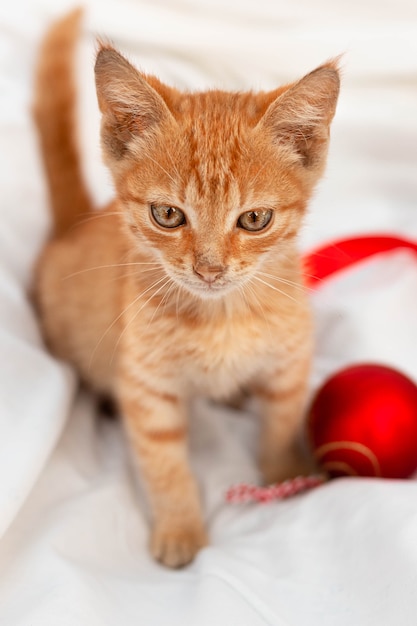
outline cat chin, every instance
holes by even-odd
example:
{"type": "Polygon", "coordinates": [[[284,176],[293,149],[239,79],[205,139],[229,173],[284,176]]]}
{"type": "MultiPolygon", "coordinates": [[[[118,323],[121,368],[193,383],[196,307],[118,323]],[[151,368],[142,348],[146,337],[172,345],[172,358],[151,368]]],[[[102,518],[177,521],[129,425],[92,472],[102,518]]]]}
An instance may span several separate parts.
{"type": "Polygon", "coordinates": [[[220,287],[212,286],[207,286],[201,285],[201,287],[194,286],[183,284],[182,286],[191,294],[195,297],[197,297],[202,300],[219,300],[230,294],[234,290],[232,286],[224,286],[220,287]]]}

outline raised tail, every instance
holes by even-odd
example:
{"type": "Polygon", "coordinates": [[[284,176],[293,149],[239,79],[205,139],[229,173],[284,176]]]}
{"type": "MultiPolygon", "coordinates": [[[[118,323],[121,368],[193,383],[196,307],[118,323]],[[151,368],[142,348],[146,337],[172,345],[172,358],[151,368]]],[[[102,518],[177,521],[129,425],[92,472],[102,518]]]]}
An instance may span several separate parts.
{"type": "Polygon", "coordinates": [[[42,42],[37,65],[35,80],[35,96],[33,110],[34,117],[38,131],[42,156],[46,171],[49,193],[54,219],[54,234],[58,236],[63,235],[84,215],[92,211],[92,203],[82,173],[76,128],[76,100],[75,59],[76,45],[80,30],[82,10],[76,9],[52,25],[42,42]]]}

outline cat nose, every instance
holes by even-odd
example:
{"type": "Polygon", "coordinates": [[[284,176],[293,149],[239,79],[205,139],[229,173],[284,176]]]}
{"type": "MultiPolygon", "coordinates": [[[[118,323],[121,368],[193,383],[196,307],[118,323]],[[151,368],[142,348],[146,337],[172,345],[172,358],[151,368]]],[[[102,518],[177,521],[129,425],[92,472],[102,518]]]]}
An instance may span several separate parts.
{"type": "Polygon", "coordinates": [[[193,268],[196,275],[197,275],[203,280],[207,283],[210,284],[214,283],[223,273],[225,271],[225,267],[219,265],[215,266],[206,264],[196,264],[193,268]]]}

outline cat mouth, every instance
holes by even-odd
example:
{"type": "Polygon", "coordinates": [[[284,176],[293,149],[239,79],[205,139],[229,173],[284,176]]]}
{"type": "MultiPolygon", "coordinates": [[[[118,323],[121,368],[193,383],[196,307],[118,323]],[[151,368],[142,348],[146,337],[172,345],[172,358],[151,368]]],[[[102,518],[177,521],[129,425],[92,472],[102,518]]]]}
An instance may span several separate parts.
{"type": "Polygon", "coordinates": [[[233,287],[230,283],[222,284],[214,282],[215,283],[206,283],[202,281],[200,282],[187,283],[183,286],[186,286],[187,290],[193,294],[203,298],[218,298],[223,296],[230,292],[233,287]]]}
{"type": "Polygon", "coordinates": [[[170,276],[176,282],[186,291],[193,296],[203,299],[219,299],[227,295],[239,287],[242,283],[241,277],[221,277],[217,280],[212,281],[200,280],[196,280],[193,276],[185,275],[170,276]]]}

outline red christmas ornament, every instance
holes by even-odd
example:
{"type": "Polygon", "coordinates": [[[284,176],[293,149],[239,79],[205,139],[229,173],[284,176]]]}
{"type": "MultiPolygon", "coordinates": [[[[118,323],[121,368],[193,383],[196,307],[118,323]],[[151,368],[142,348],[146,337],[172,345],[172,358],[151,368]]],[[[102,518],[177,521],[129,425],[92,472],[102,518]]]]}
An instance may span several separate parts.
{"type": "Polygon", "coordinates": [[[346,475],[355,476],[371,476],[389,478],[408,478],[417,468],[417,386],[408,378],[394,369],[380,365],[364,364],[350,367],[339,372],[328,380],[318,392],[311,406],[309,417],[309,433],[315,455],[320,466],[333,477],[346,475]]]}

